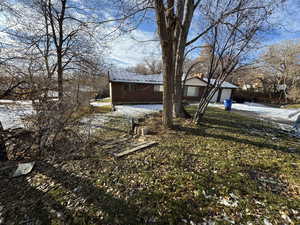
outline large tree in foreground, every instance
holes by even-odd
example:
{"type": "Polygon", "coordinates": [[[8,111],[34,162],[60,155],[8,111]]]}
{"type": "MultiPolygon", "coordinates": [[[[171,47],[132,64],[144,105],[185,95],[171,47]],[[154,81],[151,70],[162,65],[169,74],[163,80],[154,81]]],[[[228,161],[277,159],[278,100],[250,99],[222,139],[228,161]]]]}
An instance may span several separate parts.
{"type": "Polygon", "coordinates": [[[198,0],[169,1],[155,0],[156,17],[162,52],[164,86],[164,91],[163,100],[164,104],[163,115],[163,123],[166,128],[171,128],[173,123],[172,120],[173,115],[176,117],[182,117],[182,81],[184,57],[186,47],[199,39],[209,28],[206,29],[195,36],[192,40],[187,43],[188,34],[192,23],[192,19],[196,9],[199,5],[200,1],[198,0]]]}
{"type": "MultiPolygon", "coordinates": [[[[242,53],[237,53],[236,57],[228,53],[231,47],[238,51],[245,52],[246,47],[248,47],[259,30],[270,14],[274,1],[268,0],[217,0],[213,1],[209,0],[185,0],[179,1],[169,0],[165,1],[161,0],[155,0],[154,3],[156,14],[157,27],[161,45],[163,66],[164,88],[164,93],[163,100],[164,104],[163,113],[163,125],[167,128],[171,128],[173,123],[172,118],[173,111],[175,116],[181,116],[182,112],[182,88],[183,66],[186,52],[192,49],[197,45],[207,41],[205,37],[211,36],[212,40],[217,43],[208,43],[209,45],[214,46],[213,50],[215,55],[219,54],[221,60],[213,59],[210,70],[215,71],[214,67],[220,68],[225,61],[224,56],[230,65],[226,66],[226,74],[234,70],[228,68],[237,63],[236,60],[242,53]],[[246,46],[240,43],[239,36],[242,35],[247,38],[246,46]],[[193,36],[190,31],[192,25],[197,34],[193,36]],[[222,32],[230,36],[226,38],[222,32]],[[227,48],[224,51],[220,48],[227,48]],[[193,25],[193,21],[198,22],[193,25]],[[217,45],[226,45],[222,47],[217,45]]],[[[218,80],[222,83],[224,79],[218,80]]]]}

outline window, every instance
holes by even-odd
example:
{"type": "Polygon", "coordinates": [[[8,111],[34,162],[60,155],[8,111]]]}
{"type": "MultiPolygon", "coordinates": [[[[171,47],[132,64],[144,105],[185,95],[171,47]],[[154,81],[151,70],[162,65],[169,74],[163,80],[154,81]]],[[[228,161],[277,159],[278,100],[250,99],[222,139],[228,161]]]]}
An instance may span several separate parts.
{"type": "Polygon", "coordinates": [[[136,90],[136,85],[134,84],[124,84],[123,87],[124,91],[127,92],[132,92],[136,90]]]}
{"type": "Polygon", "coordinates": [[[147,84],[136,84],[135,87],[135,91],[137,91],[142,92],[151,90],[151,85],[147,84]]]}
{"type": "Polygon", "coordinates": [[[154,85],[154,92],[163,92],[163,85],[154,85]]]}
{"type": "Polygon", "coordinates": [[[199,96],[199,87],[187,87],[186,96],[195,97],[199,96]]]}

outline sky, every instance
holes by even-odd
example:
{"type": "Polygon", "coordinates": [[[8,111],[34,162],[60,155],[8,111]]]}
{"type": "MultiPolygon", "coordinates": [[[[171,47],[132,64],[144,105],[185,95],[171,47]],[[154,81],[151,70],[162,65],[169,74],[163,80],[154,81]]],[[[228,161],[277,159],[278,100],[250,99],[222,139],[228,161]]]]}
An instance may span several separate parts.
{"type": "MultiPolygon", "coordinates": [[[[110,47],[109,55],[107,59],[111,62],[121,67],[125,67],[132,66],[139,63],[142,63],[145,58],[153,58],[160,59],[160,51],[159,42],[149,41],[151,42],[140,42],[143,41],[157,39],[156,30],[154,25],[156,20],[150,21],[144,23],[131,33],[120,37],[112,42],[109,47],[110,47]]],[[[288,0],[284,6],[276,10],[271,17],[269,22],[273,24],[272,29],[260,37],[260,40],[262,47],[277,43],[285,40],[300,39],[300,0],[288,0]]]]}
{"type": "MultiPolygon", "coordinates": [[[[104,57],[108,63],[113,64],[119,67],[130,67],[142,62],[146,59],[155,59],[159,60],[161,58],[160,47],[156,31],[154,12],[150,12],[140,25],[132,31],[121,35],[108,42],[104,57]]],[[[269,22],[273,25],[272,29],[260,36],[260,40],[262,48],[269,45],[277,43],[284,40],[300,39],[300,0],[287,0],[286,4],[275,11],[271,17],[269,22]]],[[[117,6],[111,5],[108,10],[103,10],[99,7],[103,17],[108,18],[114,18],[113,14],[117,11],[117,6]]],[[[84,2],[89,5],[99,4],[99,0],[72,0],[75,4],[79,4],[79,2],[84,2]]],[[[0,11],[0,29],[1,27],[1,23],[4,23],[4,19],[0,11]]],[[[0,37],[3,41],[5,37],[0,32],[0,37]]],[[[20,2],[17,0],[8,0],[12,2],[20,2]]],[[[190,33],[195,33],[192,27],[190,33]]],[[[104,31],[100,31],[97,33],[106,32],[104,31]]],[[[101,3],[105,2],[100,1],[101,3]]]]}

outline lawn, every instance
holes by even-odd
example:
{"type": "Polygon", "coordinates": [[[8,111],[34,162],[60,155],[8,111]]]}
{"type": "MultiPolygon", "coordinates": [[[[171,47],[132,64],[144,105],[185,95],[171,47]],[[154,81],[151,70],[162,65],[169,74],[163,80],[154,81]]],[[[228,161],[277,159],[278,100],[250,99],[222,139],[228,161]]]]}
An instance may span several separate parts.
{"type": "Polygon", "coordinates": [[[91,105],[91,111],[94,113],[107,113],[112,111],[112,105],[108,103],[111,103],[111,99],[109,98],[102,98],[104,99],[100,99],[92,102],[91,105]]]}
{"type": "Polygon", "coordinates": [[[290,104],[292,105],[288,105],[284,106],[284,108],[293,109],[300,109],[300,104],[290,104]]]}
{"type": "MultiPolygon", "coordinates": [[[[13,195],[0,191],[0,198],[4,193],[14,203],[4,214],[9,222],[17,219],[21,222],[27,218],[39,218],[42,224],[127,224],[268,224],[300,224],[300,141],[289,137],[270,124],[215,108],[210,108],[199,127],[186,120],[176,120],[176,131],[166,131],[161,128],[159,114],[155,114],[144,122],[151,127],[152,133],[147,139],[159,141],[159,145],[120,159],[112,157],[101,144],[95,144],[85,151],[79,159],[57,162],[39,162],[35,170],[28,178],[7,183],[6,192],[11,191],[13,195]]],[[[106,125],[112,129],[99,131],[99,140],[115,138],[119,139],[126,134],[126,124],[119,121],[113,121],[106,125]]]]}
{"type": "Polygon", "coordinates": [[[107,98],[98,99],[96,102],[106,103],[110,103],[111,102],[111,98],[107,97],[107,98]]]}

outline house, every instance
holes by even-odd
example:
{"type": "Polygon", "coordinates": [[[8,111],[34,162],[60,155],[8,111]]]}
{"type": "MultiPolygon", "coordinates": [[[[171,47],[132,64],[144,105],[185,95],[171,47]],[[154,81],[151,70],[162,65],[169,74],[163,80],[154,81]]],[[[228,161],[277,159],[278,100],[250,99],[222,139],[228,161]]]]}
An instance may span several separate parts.
{"type": "Polygon", "coordinates": [[[243,79],[239,78],[237,79],[236,83],[241,89],[245,91],[250,91],[248,90],[255,92],[263,92],[264,90],[263,82],[264,78],[262,74],[261,76],[260,74],[247,79],[243,79]]]}
{"type": "MultiPolygon", "coordinates": [[[[161,103],[163,95],[163,78],[162,74],[147,75],[143,75],[129,72],[125,71],[115,71],[109,75],[109,85],[110,97],[113,105],[122,104],[161,103]]],[[[199,101],[201,98],[205,88],[208,84],[207,78],[192,77],[186,80],[184,88],[184,94],[183,98],[188,101],[199,101]]],[[[236,86],[227,82],[224,82],[219,89],[212,98],[212,102],[222,102],[223,100],[231,98],[232,90],[237,88],[236,86]]],[[[215,81],[213,78],[210,82],[213,85],[215,81]]]]}
{"type": "MultiPolygon", "coordinates": [[[[185,81],[184,94],[184,99],[189,100],[194,100],[199,101],[202,96],[203,92],[205,91],[205,87],[210,84],[214,86],[218,84],[218,81],[214,79],[210,79],[209,84],[207,78],[203,78],[198,76],[194,76],[194,77],[189,78],[185,81]]],[[[238,88],[238,87],[228,82],[224,81],[221,85],[221,86],[212,97],[211,102],[222,102],[226,99],[231,99],[233,90],[238,88]]]]}

